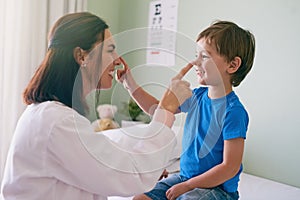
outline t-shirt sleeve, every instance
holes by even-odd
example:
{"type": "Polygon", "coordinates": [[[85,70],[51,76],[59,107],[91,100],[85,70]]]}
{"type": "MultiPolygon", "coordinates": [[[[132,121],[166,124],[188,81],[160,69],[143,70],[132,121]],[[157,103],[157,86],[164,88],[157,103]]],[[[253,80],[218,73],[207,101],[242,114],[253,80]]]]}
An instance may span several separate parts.
{"type": "Polygon", "coordinates": [[[187,99],[179,108],[181,112],[188,112],[188,110],[190,106],[189,107],[191,100],[192,97],[191,97],[187,99]]]}
{"type": "Polygon", "coordinates": [[[242,107],[234,107],[236,108],[232,108],[227,114],[225,118],[223,132],[223,136],[224,140],[234,139],[235,138],[242,138],[246,139],[246,134],[248,127],[249,119],[247,111],[242,107]]]}
{"type": "Polygon", "coordinates": [[[187,99],[186,100],[179,108],[181,112],[188,112],[190,108],[190,106],[192,103],[193,99],[195,99],[195,95],[198,93],[196,92],[200,90],[196,88],[197,89],[193,89],[192,93],[194,94],[189,98],[187,99]]]}

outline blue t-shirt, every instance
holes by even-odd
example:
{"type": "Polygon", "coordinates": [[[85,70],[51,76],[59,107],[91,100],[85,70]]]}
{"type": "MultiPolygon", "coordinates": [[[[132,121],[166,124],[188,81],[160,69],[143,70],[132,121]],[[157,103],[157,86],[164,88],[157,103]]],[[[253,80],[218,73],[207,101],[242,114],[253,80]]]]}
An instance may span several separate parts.
{"type": "MultiPolygon", "coordinates": [[[[181,175],[187,178],[192,178],[205,172],[217,165],[223,162],[223,158],[224,140],[228,140],[236,138],[245,138],[249,120],[247,112],[237,96],[233,91],[226,96],[218,99],[210,99],[208,96],[208,88],[204,87],[201,87],[193,90],[193,95],[182,104],[180,108],[181,112],[187,112],[186,122],[184,128],[184,133],[182,141],[182,153],[180,161],[180,175],[181,175]]],[[[233,192],[237,191],[240,174],[242,170],[242,164],[238,174],[229,180],[222,184],[223,189],[228,192],[233,192]]]]}

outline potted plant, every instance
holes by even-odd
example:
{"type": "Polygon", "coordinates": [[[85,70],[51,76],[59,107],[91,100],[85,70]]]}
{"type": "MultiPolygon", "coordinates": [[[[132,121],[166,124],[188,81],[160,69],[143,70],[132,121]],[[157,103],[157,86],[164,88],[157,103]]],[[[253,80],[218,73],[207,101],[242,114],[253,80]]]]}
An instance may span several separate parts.
{"type": "Polygon", "coordinates": [[[136,124],[143,123],[147,123],[150,121],[150,117],[145,113],[143,111],[133,99],[131,99],[127,102],[124,102],[123,105],[123,112],[127,117],[127,119],[126,120],[122,120],[122,127],[136,124]]]}

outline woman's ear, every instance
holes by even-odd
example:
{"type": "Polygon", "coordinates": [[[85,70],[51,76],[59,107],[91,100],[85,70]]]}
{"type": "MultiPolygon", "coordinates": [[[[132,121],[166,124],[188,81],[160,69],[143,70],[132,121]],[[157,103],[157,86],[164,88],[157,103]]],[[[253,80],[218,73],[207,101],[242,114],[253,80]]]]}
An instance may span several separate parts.
{"type": "Polygon", "coordinates": [[[84,52],[80,47],[76,47],[75,49],[74,47],[73,54],[74,58],[77,63],[81,66],[84,64],[85,57],[84,56],[84,52]]]}
{"type": "Polygon", "coordinates": [[[228,73],[231,74],[235,73],[239,68],[241,66],[242,62],[241,58],[237,56],[235,57],[230,61],[230,65],[228,69],[227,70],[228,73]]]}

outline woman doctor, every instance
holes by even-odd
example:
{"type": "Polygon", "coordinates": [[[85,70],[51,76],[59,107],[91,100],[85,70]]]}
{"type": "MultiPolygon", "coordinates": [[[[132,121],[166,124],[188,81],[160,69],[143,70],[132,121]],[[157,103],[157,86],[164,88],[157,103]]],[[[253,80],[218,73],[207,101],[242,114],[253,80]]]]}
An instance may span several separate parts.
{"type": "MultiPolygon", "coordinates": [[[[92,14],[85,12],[65,15],[56,22],[49,34],[49,49],[44,59],[26,88],[23,95],[24,102],[28,105],[18,122],[9,151],[1,187],[1,199],[44,200],[64,199],[81,200],[96,200],[104,199],[108,196],[129,196],[143,192],[153,187],[164,168],[168,164],[175,142],[174,132],[170,129],[174,120],[174,114],[181,103],[192,94],[188,83],[179,79],[192,67],[190,65],[186,66],[179,75],[175,77],[158,105],[151,122],[146,128],[132,127],[125,129],[114,129],[111,134],[115,134],[117,138],[113,141],[102,134],[95,134],[89,121],[84,115],[88,112],[85,100],[86,95],[94,89],[106,89],[111,87],[115,66],[125,62],[116,54],[114,41],[106,23],[98,17],[92,14]]],[[[119,69],[116,74],[118,80],[125,74],[127,69],[119,69]]]]}

